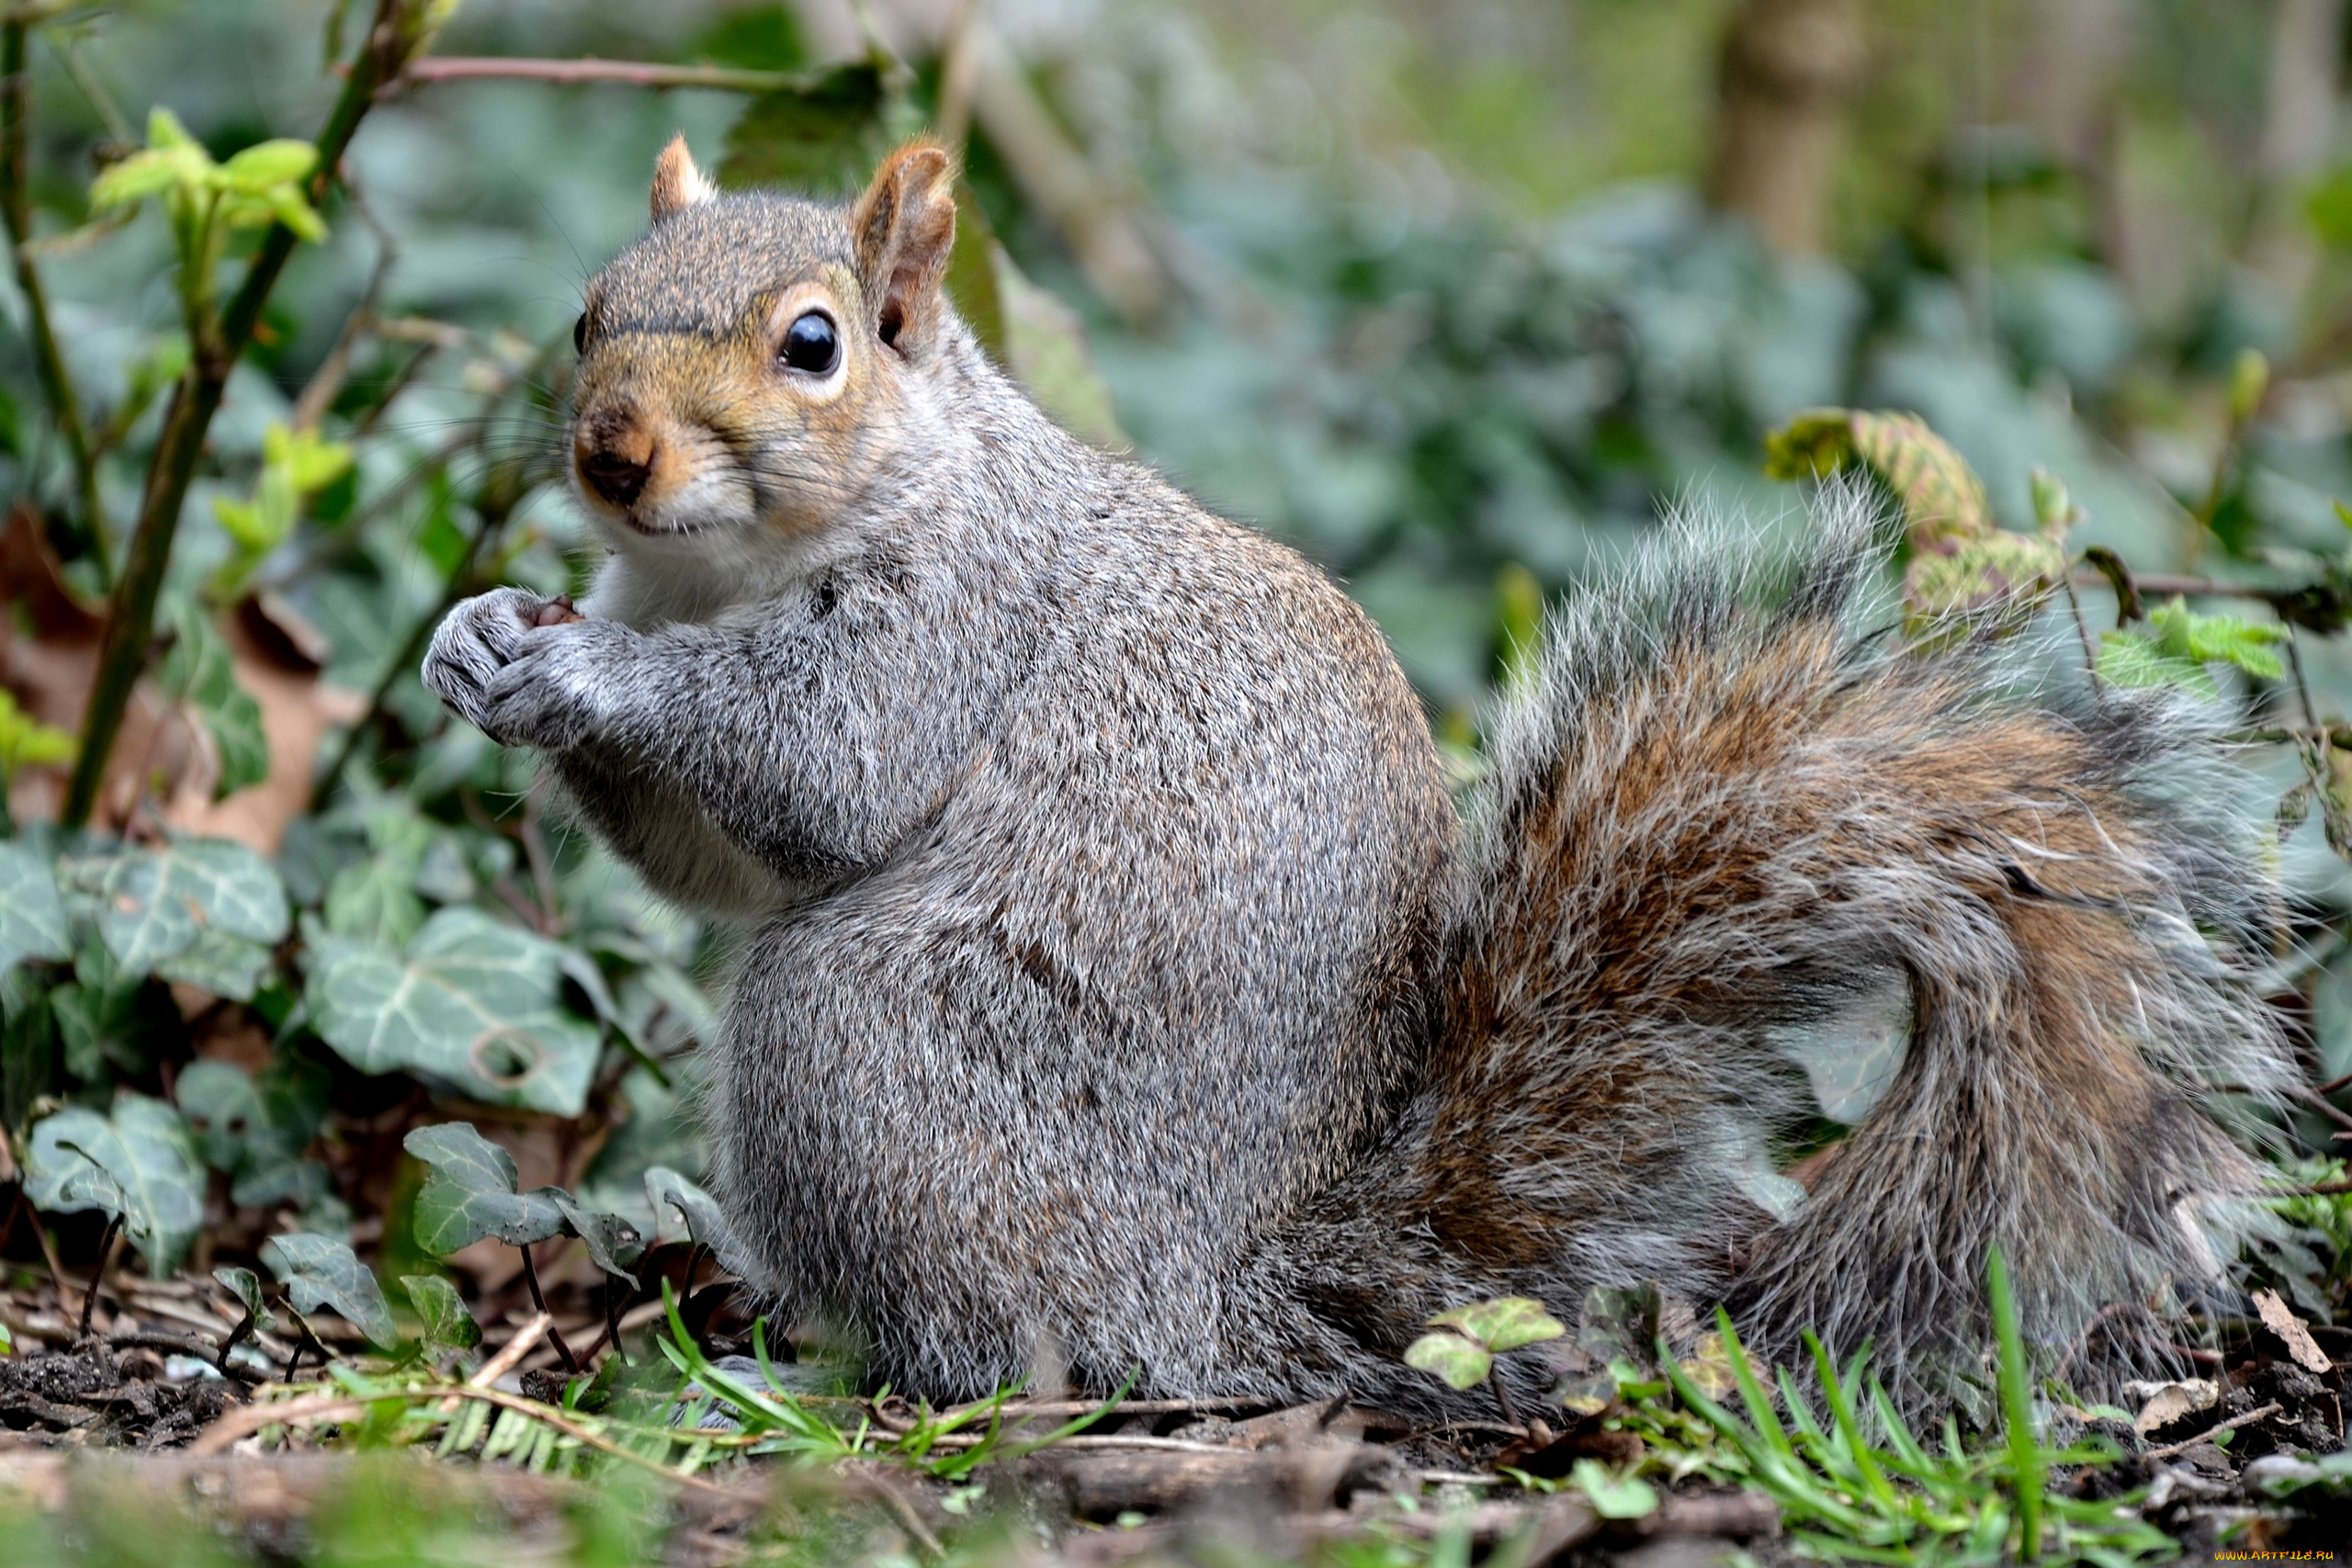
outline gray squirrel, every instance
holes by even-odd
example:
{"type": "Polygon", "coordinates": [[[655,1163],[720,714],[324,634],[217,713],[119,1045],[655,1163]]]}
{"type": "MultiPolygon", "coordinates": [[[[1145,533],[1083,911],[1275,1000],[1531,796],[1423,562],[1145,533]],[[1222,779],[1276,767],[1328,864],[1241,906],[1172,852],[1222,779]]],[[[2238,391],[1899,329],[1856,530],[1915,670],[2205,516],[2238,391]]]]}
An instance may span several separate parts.
{"type": "MultiPolygon", "coordinates": [[[[499,742],[537,749],[582,820],[662,896],[745,932],[710,1095],[718,1190],[759,1288],[781,1313],[854,1324],[876,1379],[939,1399],[983,1394],[1051,1356],[1080,1386],[1181,1396],[1354,1397],[1408,1411],[1487,1409],[1398,1359],[1435,1312],[1515,1293],[1572,1316],[1593,1287],[1645,1282],[1730,1310],[1762,1355],[1787,1356],[1809,1325],[1843,1355],[1869,1341],[1906,1392],[1975,1365],[1988,1247],[2005,1249],[2030,1334],[2061,1346],[2107,1302],[2163,1299],[2222,1272],[2259,1174],[2202,1104],[2222,1082],[2275,1095],[2294,1066],[2258,983],[2278,895],[2204,719],[2174,698],[2020,694],[1982,649],[1916,658],[1855,629],[1882,567],[1866,497],[1830,488],[1796,557],[1688,525],[1554,613],[1536,668],[1493,721],[1490,771],[1457,812],[1420,705],[1371,620],[1299,555],[1058,430],[990,363],[941,291],[955,228],[951,158],[928,141],[901,148],[848,208],[711,187],[678,140],[659,161],[650,231],[588,285],[570,436],[579,498],[611,553],[582,619],[510,588],[458,605],[430,646],[426,684],[499,742]],[[1798,1047],[1855,1056],[1851,1019],[1893,1010],[1908,1043],[1856,1126],[1790,1179],[1771,1151],[1820,1115],[1798,1047]]],[[[1540,1393],[1543,1368],[1512,1357],[1504,1374],[1540,1393]]]]}

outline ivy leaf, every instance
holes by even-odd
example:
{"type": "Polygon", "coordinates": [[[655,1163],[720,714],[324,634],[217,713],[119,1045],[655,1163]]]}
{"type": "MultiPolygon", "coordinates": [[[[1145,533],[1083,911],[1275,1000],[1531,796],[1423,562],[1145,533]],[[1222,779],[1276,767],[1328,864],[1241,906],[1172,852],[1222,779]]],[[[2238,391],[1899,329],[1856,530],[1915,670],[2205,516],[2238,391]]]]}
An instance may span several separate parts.
{"type": "Polygon", "coordinates": [[[144,1256],[153,1277],[169,1277],[203,1224],[203,1172],[177,1113],[163,1101],[123,1090],[118,1094],[110,1118],[83,1107],[69,1108],[35,1123],[29,1136],[26,1193],[38,1208],[62,1213],[96,1209],[121,1214],[125,1233],[144,1256]]]}
{"type": "Polygon", "coordinates": [[[387,1301],[376,1279],[345,1241],[314,1233],[295,1233],[272,1236],[261,1246],[260,1258],[287,1289],[292,1310],[306,1316],[322,1306],[332,1307],[379,1348],[390,1348],[398,1342],[397,1331],[387,1301]]]}
{"type": "Polygon", "coordinates": [[[188,951],[205,928],[270,945],[284,938],[289,917],[281,882],[269,863],[245,846],[223,840],[181,840],[159,850],[132,851],[104,862],[97,873],[98,927],[106,945],[128,975],[147,975],[161,962],[188,951]]]}
{"type": "Polygon", "coordinates": [[[214,997],[250,1003],[273,964],[276,954],[269,946],[215,930],[204,930],[185,952],[158,963],[153,973],[161,980],[187,985],[214,997]]]}
{"type": "Polygon", "coordinates": [[[582,1240],[594,1263],[606,1274],[628,1280],[633,1290],[639,1284],[630,1267],[642,1258],[647,1242],[634,1225],[618,1214],[590,1209],[559,1188],[540,1189],[558,1207],[563,1216],[566,1229],[582,1240]]]}
{"type": "Polygon", "coordinates": [[[470,1349],[481,1344],[482,1333],[452,1280],[438,1275],[404,1275],[400,1279],[423,1325],[423,1337],[428,1344],[460,1350],[470,1349]]]}
{"type": "Polygon", "coordinates": [[[1422,1336],[1408,1347],[1403,1358],[1408,1365],[1435,1374],[1457,1390],[1466,1390],[1485,1380],[1492,1370],[1493,1358],[1489,1350],[1459,1334],[1444,1330],[1422,1336]]]}
{"type": "Polygon", "coordinates": [[[173,617],[177,634],[158,674],[158,682],[170,695],[192,708],[214,743],[221,768],[213,794],[216,800],[267,778],[271,761],[258,703],[237,681],[230,648],[208,615],[191,604],[173,617]]]}
{"type": "Polygon", "coordinates": [[[1498,1354],[1565,1335],[1566,1327],[1548,1314],[1540,1302],[1526,1297],[1506,1297],[1473,1303],[1442,1313],[1427,1320],[1430,1327],[1451,1327],[1498,1354]]]}
{"type": "Polygon", "coordinates": [[[552,1188],[518,1192],[519,1173],[511,1156],[467,1122],[450,1122],[413,1129],[403,1140],[403,1148],[430,1168],[415,1203],[414,1235],[418,1244],[433,1256],[446,1256],[488,1235],[521,1247],[563,1232],[567,1217],[552,1188]]]}
{"type": "Polygon", "coordinates": [[[212,1269],[212,1279],[233,1296],[252,1318],[256,1330],[274,1329],[274,1320],[264,1301],[259,1278],[251,1270],[243,1267],[224,1266],[212,1269]]]}
{"type": "Polygon", "coordinates": [[[479,1100],[573,1116],[582,1109],[601,1040],[596,1027],[562,1010],[560,1002],[563,953],[556,943],[503,924],[471,908],[450,907],[435,913],[400,957],[381,948],[331,938],[316,945],[306,991],[315,1029],[341,1055],[364,1073],[415,1071],[441,1080],[479,1100]]]}
{"type": "Polygon", "coordinates": [[[265,1122],[260,1095],[249,1072],[231,1063],[199,1059],[181,1070],[174,1087],[178,1109],[195,1147],[206,1167],[232,1173],[249,1162],[252,1134],[265,1122]]]}
{"type": "Polygon", "coordinates": [[[50,864],[20,843],[0,842],[0,969],[9,968],[29,957],[61,962],[74,955],[64,908],[50,864]]]}

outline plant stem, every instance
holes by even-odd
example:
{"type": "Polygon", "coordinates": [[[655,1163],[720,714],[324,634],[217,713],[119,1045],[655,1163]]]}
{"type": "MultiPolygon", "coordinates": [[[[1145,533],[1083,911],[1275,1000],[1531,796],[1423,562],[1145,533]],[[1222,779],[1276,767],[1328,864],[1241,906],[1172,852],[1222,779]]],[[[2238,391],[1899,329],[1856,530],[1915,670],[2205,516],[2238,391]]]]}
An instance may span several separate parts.
{"type": "Polygon", "coordinates": [[[16,278],[26,301],[28,331],[37,377],[74,468],[82,518],[102,582],[112,584],[113,542],[97,486],[96,460],[52,326],[44,285],[26,245],[31,238],[28,143],[30,83],[27,62],[28,25],[20,12],[10,12],[0,23],[0,220],[5,220],[16,278]]]}
{"type": "MultiPolygon", "coordinates": [[[[134,684],[145,664],[156,603],[186,494],[231,373],[249,341],[283,267],[300,241],[282,222],[267,230],[240,287],[217,322],[190,321],[191,362],[172,395],[142,495],[141,510],[120,578],[109,603],[97,669],[62,819],[69,829],[87,823],[134,684]]],[[[314,206],[322,199],[355,130],[374,100],[376,87],[400,68],[396,23],[409,0],[379,0],[376,17],[317,142],[318,161],[310,193],[314,206]]]]}
{"type": "Polygon", "coordinates": [[[87,1339],[90,1336],[95,1304],[105,1278],[107,1264],[116,1235],[123,1222],[123,1215],[119,1212],[110,1214],[107,1224],[102,1235],[91,1283],[85,1292],[80,1315],[76,1337],[77,1341],[87,1339]]]}
{"type": "Polygon", "coordinates": [[[581,1370],[580,1364],[553,1322],[544,1299],[529,1244],[518,1247],[521,1256],[524,1274],[535,1310],[549,1316],[548,1337],[559,1354],[569,1374],[577,1375],[581,1370]]]}
{"type": "Polygon", "coordinates": [[[583,59],[441,56],[413,61],[390,86],[462,80],[524,79],[567,85],[613,84],[650,88],[704,88],[757,94],[809,88],[813,79],[804,73],[726,68],[709,65],[682,65],[583,59]]]}

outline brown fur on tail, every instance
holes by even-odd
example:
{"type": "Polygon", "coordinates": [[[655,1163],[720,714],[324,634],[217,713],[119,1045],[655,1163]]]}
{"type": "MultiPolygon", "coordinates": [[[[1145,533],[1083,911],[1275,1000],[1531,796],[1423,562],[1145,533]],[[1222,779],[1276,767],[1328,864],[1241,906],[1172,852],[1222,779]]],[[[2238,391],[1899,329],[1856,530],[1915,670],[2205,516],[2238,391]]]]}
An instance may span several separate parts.
{"type": "Polygon", "coordinates": [[[2031,1335],[2064,1346],[2099,1306],[2213,1275],[2229,1251],[2230,1201],[2255,1189],[2256,1171],[2199,1103],[2211,1084],[2280,1085],[2290,1060],[2254,978],[2276,895],[2205,716],[2177,697],[2113,691],[2071,702],[2016,692],[1984,650],[1926,660],[1882,647],[1853,626],[1880,569],[1862,498],[1831,490],[1807,558],[1778,569],[1758,547],[1688,525],[1623,575],[1563,608],[1534,683],[1507,712],[1454,897],[1450,966],[1428,1076],[1395,1145],[1342,1182],[1292,1256],[1361,1336],[1400,1338],[1423,1303],[1521,1290],[1573,1314],[1589,1287],[1653,1279],[1698,1302],[1724,1298],[1762,1349],[1785,1356],[1807,1325],[1848,1354],[1872,1339],[1894,1382],[1918,1394],[1986,1342],[1981,1289],[1988,1247],[2005,1249],[2031,1335]],[[1821,1112],[1806,1074],[1858,1064],[1890,1004],[1909,1035],[1870,1109],[1801,1189],[1773,1168],[1821,1112]],[[1408,1241],[1368,1267],[1397,1285],[1385,1309],[1338,1286],[1382,1209],[1408,1214],[1408,1241]]]}

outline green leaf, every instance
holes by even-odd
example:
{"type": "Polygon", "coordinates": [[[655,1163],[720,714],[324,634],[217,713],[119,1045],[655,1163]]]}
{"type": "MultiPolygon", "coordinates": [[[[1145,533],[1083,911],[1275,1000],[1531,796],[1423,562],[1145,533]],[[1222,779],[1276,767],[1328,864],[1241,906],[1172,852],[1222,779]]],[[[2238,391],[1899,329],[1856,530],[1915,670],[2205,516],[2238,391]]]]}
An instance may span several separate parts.
{"type": "Polygon", "coordinates": [[[216,800],[269,776],[269,754],[257,703],[237,680],[231,650],[209,617],[191,603],[172,616],[177,634],[159,672],[159,682],[168,694],[192,706],[214,742],[221,768],[213,792],[216,800]]]}
{"type": "Polygon", "coordinates": [[[861,190],[883,158],[916,127],[910,109],[889,93],[880,65],[860,60],[815,73],[803,85],[754,96],[739,115],[727,139],[717,178],[729,186],[776,186],[819,198],[846,197],[861,190]]]}
{"type": "Polygon", "coordinates": [[[488,1235],[521,1247],[561,1233],[567,1218],[551,1188],[518,1192],[519,1173],[511,1156],[467,1122],[449,1122],[413,1129],[403,1140],[403,1147],[430,1168],[416,1200],[414,1227],[417,1243],[433,1256],[446,1256],[488,1235]]]}
{"type": "Polygon", "coordinates": [[[27,765],[56,765],[71,761],[75,751],[74,739],[63,730],[39,721],[21,710],[13,694],[0,687],[0,787],[14,778],[17,769],[27,765]]]}
{"type": "Polygon", "coordinates": [[[267,193],[265,198],[270,217],[286,227],[302,240],[313,243],[323,243],[329,232],[322,218],[300,191],[289,187],[277,187],[267,193]]]}
{"type": "Polygon", "coordinates": [[[121,1213],[125,1233],[147,1259],[151,1273],[161,1279],[175,1270],[203,1224],[203,1172],[178,1116],[165,1102],[121,1090],[109,1118],[82,1107],[70,1108],[36,1122],[29,1134],[27,1194],[37,1207],[59,1213],[95,1209],[121,1213]]]}
{"type": "Polygon", "coordinates": [[[1980,480],[1954,448],[1915,414],[1834,409],[1809,410],[1766,437],[1766,472],[1775,478],[1826,477],[1858,463],[1870,468],[1896,496],[1910,542],[1917,547],[1931,538],[1969,538],[1994,531],[1991,510],[1980,480]]]}
{"type": "Polygon", "coordinates": [[[317,154],[311,142],[289,139],[277,139],[257,143],[240,151],[220,165],[215,177],[225,187],[254,194],[266,193],[270,187],[307,179],[316,167],[317,154]]]}
{"type": "Polygon", "coordinates": [[[75,982],[52,988],[48,1000],[61,1034],[68,1070],[85,1084],[101,1087],[120,1075],[140,1075],[153,1066],[153,1044],[180,1033],[178,1014],[160,987],[148,986],[145,976],[125,973],[102,943],[93,939],[75,957],[75,982]]]}
{"type": "Polygon", "coordinates": [[[1924,543],[1913,554],[1905,574],[1905,621],[1916,645],[1924,640],[1930,647],[1976,635],[2009,635],[2026,626],[2064,578],[2068,561],[2063,546],[2052,537],[1993,530],[1973,537],[1938,536],[1924,543]]]}
{"type": "Polygon", "coordinates": [[[606,1274],[627,1280],[634,1290],[639,1281],[630,1269],[646,1252],[646,1240],[628,1220],[616,1214],[586,1207],[559,1188],[542,1189],[562,1213],[566,1230],[580,1238],[594,1264],[606,1274]]]}
{"type": "Polygon", "coordinates": [[[2121,628],[2103,632],[2095,668],[2102,680],[2118,688],[2176,687],[2210,700],[2218,695],[2218,687],[2200,663],[2164,654],[2152,637],[2135,628],[2121,628]]]}
{"type": "Polygon", "coordinates": [[[223,840],[180,840],[159,850],[133,850],[104,863],[97,880],[99,930],[107,946],[128,975],[146,975],[161,962],[189,950],[204,929],[273,945],[286,935],[289,917],[281,882],[269,863],[245,846],[223,840]]]}
{"type": "Polygon", "coordinates": [[[251,1317],[256,1329],[266,1330],[273,1327],[273,1319],[264,1301],[259,1278],[251,1270],[243,1267],[224,1266],[212,1269],[212,1279],[233,1296],[251,1317]]]}
{"type": "Polygon", "coordinates": [[[158,964],[153,973],[164,981],[187,985],[212,996],[242,1002],[251,1002],[274,963],[275,954],[271,947],[219,931],[205,930],[187,951],[158,964]]]}
{"type": "Polygon", "coordinates": [[[193,187],[204,180],[209,169],[199,150],[171,148],[139,151],[106,168],[92,183],[88,201],[93,212],[130,205],[171,191],[193,187]]]}
{"type": "Polygon", "coordinates": [[[312,1233],[297,1233],[270,1236],[261,1247],[260,1258],[286,1286],[293,1311],[307,1315],[323,1306],[332,1307],[380,1348],[390,1348],[397,1343],[397,1330],[380,1285],[345,1241],[312,1233]]]}
{"type": "Polygon", "coordinates": [[[1430,1327],[1451,1327],[1498,1354],[1562,1336],[1566,1327],[1547,1314],[1540,1302],[1525,1297],[1506,1297],[1469,1304],[1439,1314],[1428,1320],[1430,1327]]]}
{"type": "Polygon", "coordinates": [[[1049,418],[1080,439],[1103,449],[1121,450],[1133,445],[1118,422],[1111,391],[1094,364],[1082,322],[1069,308],[1050,292],[1030,282],[1000,249],[997,257],[997,286],[1004,323],[1008,367],[1049,418]]]}
{"type": "Polygon", "coordinates": [[[208,167],[211,162],[201,145],[186,129],[174,112],[167,107],[157,106],[151,109],[147,130],[147,143],[150,148],[168,148],[191,151],[204,157],[208,167]]]}
{"type": "Polygon", "coordinates": [[[400,1279],[423,1325],[423,1338],[431,1345],[463,1350],[480,1346],[483,1335],[452,1280],[439,1275],[405,1275],[400,1279]]]}
{"type": "Polygon", "coordinates": [[[259,1092],[250,1073],[232,1063],[199,1059],[181,1070],[173,1089],[183,1122],[203,1163],[213,1169],[234,1173],[249,1162],[252,1137],[266,1121],[259,1092]]]}
{"type": "Polygon", "coordinates": [[[326,890],[321,914],[329,931],[392,951],[404,947],[423,927],[428,914],[424,904],[413,888],[413,871],[392,857],[377,854],[355,861],[338,871],[326,890]]]}
{"type": "Polygon", "coordinates": [[[2272,649],[2286,642],[2289,633],[2281,625],[2249,622],[2233,615],[2194,614],[2177,597],[2148,613],[2145,626],[2104,632],[2098,666],[2100,676],[2120,686],[2175,685],[2211,698],[2218,690],[2204,666],[2224,662],[2259,678],[2281,679],[2285,666],[2272,649]]]}
{"type": "Polygon", "coordinates": [[[1605,1519],[1639,1519],[1657,1512],[1660,1501],[1657,1491],[1645,1482],[1632,1475],[1617,1476],[1596,1460],[1577,1459],[1571,1473],[1571,1483],[1588,1498],[1597,1514],[1605,1519]]]}
{"type": "Polygon", "coordinates": [[[433,915],[401,957],[378,947],[327,938],[315,951],[306,992],[318,1033],[354,1066],[370,1075],[404,1070],[430,1075],[483,1100],[576,1116],[583,1106],[600,1041],[598,1030],[559,1006],[562,953],[554,942],[493,920],[477,909],[452,906],[433,915]]]}
{"type": "Polygon", "coordinates": [[[1438,1376],[1456,1390],[1466,1390],[1485,1380],[1492,1370],[1493,1357],[1486,1348],[1457,1333],[1442,1330],[1421,1337],[1408,1347],[1404,1357],[1406,1364],[1438,1376]]]}
{"type": "Polygon", "coordinates": [[[50,863],[19,842],[0,842],[0,968],[8,968],[28,958],[62,961],[74,956],[71,938],[63,907],[50,863]]]}
{"type": "Polygon", "coordinates": [[[648,1202],[655,1213],[658,1235],[668,1235],[667,1213],[673,1210],[684,1219],[688,1235],[723,1256],[732,1243],[731,1230],[718,1202],[705,1190],[668,1167],[657,1165],[647,1168],[642,1179],[648,1202]]]}

